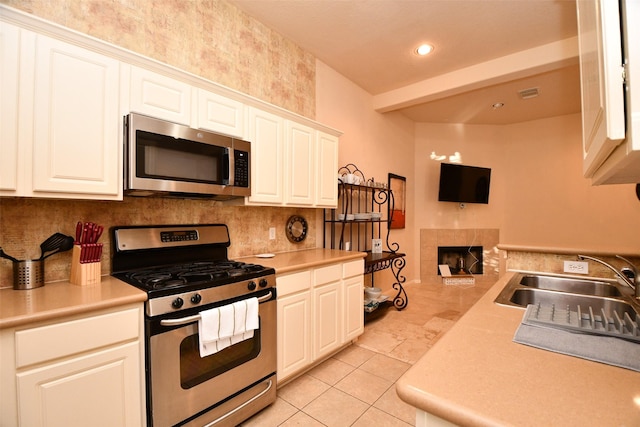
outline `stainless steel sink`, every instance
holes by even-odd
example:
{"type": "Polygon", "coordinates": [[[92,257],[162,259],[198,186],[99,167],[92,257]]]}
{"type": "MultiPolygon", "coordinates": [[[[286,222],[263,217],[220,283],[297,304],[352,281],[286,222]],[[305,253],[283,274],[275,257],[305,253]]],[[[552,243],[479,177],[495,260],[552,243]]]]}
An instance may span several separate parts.
{"type": "Polygon", "coordinates": [[[622,290],[616,283],[600,280],[563,277],[559,276],[517,273],[506,285],[495,300],[497,304],[525,308],[530,304],[547,306],[552,304],[560,308],[575,311],[578,305],[591,307],[599,313],[602,309],[608,315],[614,311],[618,311],[620,315],[627,312],[633,320],[640,314],[640,304],[631,297],[626,288],[622,290]]]}
{"type": "Polygon", "coordinates": [[[613,297],[618,297],[622,295],[615,285],[602,281],[577,279],[571,278],[539,275],[523,275],[520,281],[520,285],[532,288],[566,292],[574,293],[583,295],[613,297]]]}
{"type": "Polygon", "coordinates": [[[640,303],[630,294],[630,289],[618,287],[617,283],[599,280],[519,273],[514,275],[495,300],[496,303],[525,309],[522,324],[557,328],[573,332],[611,336],[640,343],[640,303]]]}

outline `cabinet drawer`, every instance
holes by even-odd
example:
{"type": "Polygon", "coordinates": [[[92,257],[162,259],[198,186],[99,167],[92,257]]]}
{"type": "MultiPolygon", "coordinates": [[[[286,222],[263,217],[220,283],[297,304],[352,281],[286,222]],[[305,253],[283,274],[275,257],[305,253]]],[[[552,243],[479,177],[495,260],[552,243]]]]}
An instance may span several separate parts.
{"type": "Polygon", "coordinates": [[[25,330],[17,331],[15,335],[16,345],[16,364],[18,368],[29,365],[82,352],[128,340],[138,339],[140,329],[141,311],[139,307],[126,310],[57,323],[25,330]]]}
{"type": "Polygon", "coordinates": [[[310,289],[311,285],[311,276],[310,271],[302,271],[302,272],[276,277],[277,290],[279,297],[300,291],[310,289]]]}
{"type": "Polygon", "coordinates": [[[319,268],[314,270],[314,285],[316,286],[340,280],[342,276],[342,264],[337,264],[319,268]]]}
{"type": "Polygon", "coordinates": [[[342,278],[346,278],[364,274],[364,260],[362,259],[349,262],[343,264],[343,269],[342,278]]]}

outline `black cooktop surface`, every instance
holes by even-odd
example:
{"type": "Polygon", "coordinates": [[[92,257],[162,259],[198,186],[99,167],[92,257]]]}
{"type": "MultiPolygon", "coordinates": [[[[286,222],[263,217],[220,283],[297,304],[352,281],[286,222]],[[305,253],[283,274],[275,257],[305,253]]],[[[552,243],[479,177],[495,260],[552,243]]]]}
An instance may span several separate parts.
{"type": "Polygon", "coordinates": [[[166,291],[179,292],[209,287],[221,286],[226,284],[258,277],[275,273],[274,269],[255,264],[244,263],[237,261],[199,261],[147,268],[115,274],[118,278],[151,294],[159,293],[166,294],[166,291]]]}

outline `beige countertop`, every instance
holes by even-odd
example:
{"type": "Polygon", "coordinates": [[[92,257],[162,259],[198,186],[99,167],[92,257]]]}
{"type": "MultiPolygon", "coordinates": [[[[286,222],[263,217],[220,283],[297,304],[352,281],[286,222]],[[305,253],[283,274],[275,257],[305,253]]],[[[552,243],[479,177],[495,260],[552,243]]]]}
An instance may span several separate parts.
{"type": "Polygon", "coordinates": [[[514,343],[512,339],[525,311],[521,309],[497,305],[493,301],[514,273],[507,273],[458,321],[450,331],[396,382],[396,390],[401,399],[417,408],[458,425],[473,426],[488,426],[507,425],[530,426],[557,425],[640,426],[640,373],[624,369],[514,343]]]}
{"type": "Polygon", "coordinates": [[[84,286],[74,285],[66,281],[47,283],[41,287],[29,290],[15,290],[11,288],[0,290],[0,329],[15,327],[34,322],[48,320],[132,303],[145,301],[147,297],[145,292],[109,276],[102,276],[100,284],[84,286]]]}
{"type": "MultiPolygon", "coordinates": [[[[38,321],[44,321],[66,316],[84,313],[131,303],[145,301],[147,297],[145,292],[110,276],[102,276],[100,285],[83,286],[73,285],[66,281],[47,283],[41,287],[29,290],[15,290],[11,288],[0,289],[0,329],[19,326],[38,321]]],[[[311,268],[332,263],[359,259],[365,256],[365,253],[325,249],[312,249],[292,252],[278,253],[272,258],[244,257],[241,261],[259,264],[275,268],[277,273],[281,274],[297,270],[311,268]]]]}
{"type": "Polygon", "coordinates": [[[275,256],[271,258],[261,258],[256,256],[239,258],[239,261],[258,264],[274,268],[277,274],[282,274],[298,270],[312,268],[332,263],[349,261],[364,258],[367,253],[327,249],[310,249],[298,251],[279,253],[274,254],[275,256]]]}

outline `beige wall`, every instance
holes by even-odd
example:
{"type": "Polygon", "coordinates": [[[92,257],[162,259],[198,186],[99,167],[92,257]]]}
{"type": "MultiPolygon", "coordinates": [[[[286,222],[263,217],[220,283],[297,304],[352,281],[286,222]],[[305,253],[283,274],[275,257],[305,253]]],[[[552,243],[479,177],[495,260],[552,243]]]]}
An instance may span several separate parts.
{"type": "Polygon", "coordinates": [[[500,228],[500,244],[594,252],[616,252],[624,254],[640,254],[640,201],[635,197],[635,185],[591,186],[589,180],[582,178],[580,115],[565,116],[504,126],[416,124],[416,210],[421,213],[416,228],[500,228]],[[439,163],[427,159],[431,151],[448,154],[459,150],[465,164],[492,167],[490,203],[486,205],[468,205],[463,211],[453,203],[437,202],[439,163]]]}
{"type": "MultiPolygon", "coordinates": [[[[406,266],[403,272],[408,281],[419,280],[419,261],[415,247],[419,242],[419,232],[416,226],[415,204],[413,195],[416,183],[413,157],[414,153],[414,123],[398,113],[380,114],[372,109],[372,96],[322,62],[317,61],[316,78],[317,120],[344,132],[340,141],[339,166],[354,163],[369,178],[373,177],[377,181],[387,182],[389,172],[407,178],[407,213],[405,229],[393,229],[390,234],[390,241],[400,244],[400,252],[406,253],[406,266]]],[[[376,284],[384,288],[390,283],[387,270],[379,280],[376,276],[376,284]]]]}

